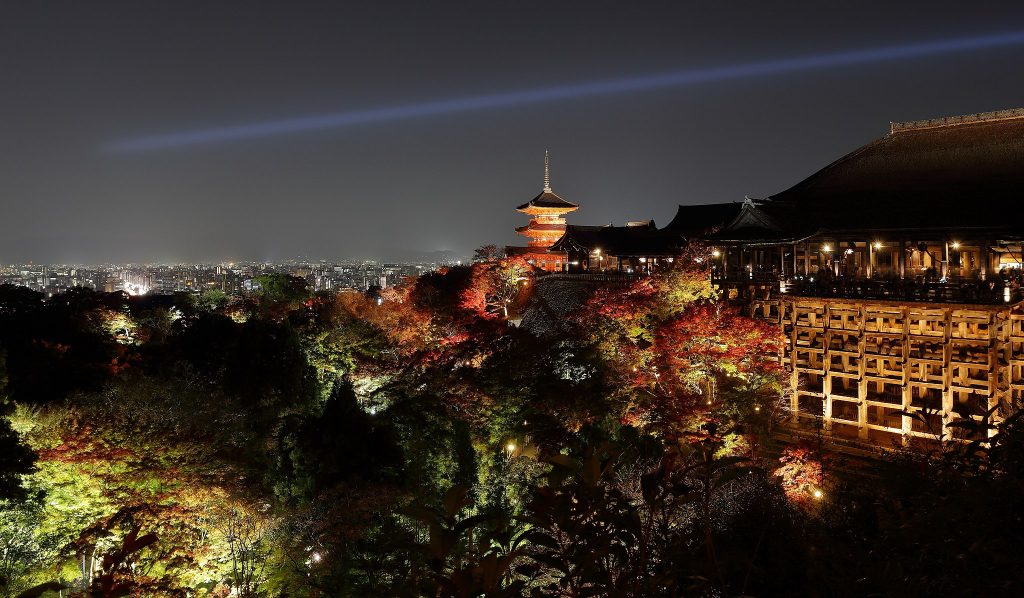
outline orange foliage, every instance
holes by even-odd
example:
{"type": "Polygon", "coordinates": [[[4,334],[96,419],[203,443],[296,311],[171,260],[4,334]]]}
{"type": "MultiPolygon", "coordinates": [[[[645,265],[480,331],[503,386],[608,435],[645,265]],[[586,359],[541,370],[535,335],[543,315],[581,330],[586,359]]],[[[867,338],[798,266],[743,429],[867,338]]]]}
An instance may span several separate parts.
{"type": "Polygon", "coordinates": [[[781,351],[783,340],[776,327],[741,315],[736,309],[718,300],[704,267],[696,261],[684,261],[625,287],[600,289],[576,318],[604,357],[614,384],[625,403],[620,418],[624,424],[668,426],[673,429],[692,426],[705,410],[717,408],[719,386],[726,381],[734,385],[744,383],[753,388],[777,382],[783,372],[773,357],[781,351]]]}
{"type": "Polygon", "coordinates": [[[513,257],[489,260],[473,264],[469,284],[460,294],[460,307],[473,313],[479,317],[487,319],[507,316],[509,309],[524,289],[529,289],[532,278],[533,268],[523,257],[513,257]]]}
{"type": "Polygon", "coordinates": [[[825,481],[823,465],[824,458],[817,452],[806,446],[786,447],[779,458],[780,465],[773,473],[778,478],[787,497],[794,503],[806,508],[815,505],[821,498],[825,481]]]}

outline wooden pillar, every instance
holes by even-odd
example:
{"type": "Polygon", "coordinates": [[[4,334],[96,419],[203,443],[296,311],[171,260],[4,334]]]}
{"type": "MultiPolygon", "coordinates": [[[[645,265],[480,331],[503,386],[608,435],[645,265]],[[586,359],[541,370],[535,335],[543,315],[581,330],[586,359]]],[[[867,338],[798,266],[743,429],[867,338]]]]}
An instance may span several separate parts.
{"type": "Polygon", "coordinates": [[[860,321],[858,325],[858,358],[859,362],[858,373],[858,438],[864,440],[868,440],[868,407],[867,403],[868,387],[868,382],[866,379],[866,356],[865,321],[868,316],[862,305],[860,308],[860,321]]]}
{"type": "Polygon", "coordinates": [[[987,280],[990,266],[989,251],[990,249],[988,240],[987,239],[981,242],[979,253],[979,268],[980,266],[979,276],[980,280],[985,281],[987,280]]]}
{"type": "Polygon", "coordinates": [[[900,239],[898,247],[898,265],[899,275],[900,279],[905,279],[905,274],[906,258],[905,243],[902,239],[901,241],[900,239]]]}
{"type": "Polygon", "coordinates": [[[949,272],[949,245],[948,241],[943,244],[942,264],[941,271],[941,278],[948,278],[949,272]]]}
{"type": "MultiPolygon", "coordinates": [[[[910,316],[909,309],[904,307],[901,312],[903,325],[901,338],[902,350],[901,366],[903,371],[903,377],[902,400],[904,412],[910,412],[912,401],[912,389],[909,384],[909,368],[908,364],[910,353],[910,316]]],[[[902,427],[904,436],[903,441],[905,445],[911,436],[907,433],[912,429],[912,417],[904,415],[902,418],[902,427]]]]}
{"type": "Polygon", "coordinates": [[[789,363],[790,367],[791,385],[790,408],[791,421],[795,424],[799,423],[799,374],[796,367],[796,358],[797,336],[796,322],[797,318],[796,313],[796,304],[794,302],[790,304],[790,340],[789,346],[790,356],[789,363]]]}
{"type": "Polygon", "coordinates": [[[950,308],[944,308],[943,327],[943,375],[942,420],[942,432],[946,441],[952,439],[953,429],[948,426],[954,421],[954,395],[951,387],[952,379],[952,368],[950,364],[952,349],[950,341],[951,333],[951,312],[950,308]]]}
{"type": "Polygon", "coordinates": [[[804,256],[804,271],[803,273],[805,277],[809,276],[810,272],[810,252],[809,245],[806,241],[803,246],[804,256]]]}
{"type": "Polygon", "coordinates": [[[798,273],[797,249],[797,245],[794,243],[792,246],[792,269],[791,276],[796,277],[798,273]]]}
{"type": "Polygon", "coordinates": [[[832,429],[832,412],[831,389],[832,376],[831,373],[831,360],[829,354],[830,332],[830,304],[825,302],[823,312],[824,320],[824,324],[822,332],[823,344],[822,361],[823,359],[822,399],[823,403],[822,408],[822,418],[823,428],[826,433],[830,433],[832,429]]]}
{"type": "Polygon", "coordinates": [[[873,278],[875,262],[875,255],[874,244],[870,241],[867,242],[868,252],[868,261],[866,271],[866,275],[868,279],[873,278]]]}

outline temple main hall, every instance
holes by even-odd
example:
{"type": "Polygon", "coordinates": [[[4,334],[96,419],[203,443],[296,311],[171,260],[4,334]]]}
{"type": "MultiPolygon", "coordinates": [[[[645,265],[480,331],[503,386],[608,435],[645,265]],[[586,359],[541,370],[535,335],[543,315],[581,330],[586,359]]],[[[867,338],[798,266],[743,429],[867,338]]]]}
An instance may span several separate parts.
{"type": "Polygon", "coordinates": [[[909,122],[893,122],[885,135],[847,154],[787,190],[759,199],[680,206],[673,221],[661,229],[649,221],[619,227],[566,225],[560,237],[550,242],[551,264],[567,274],[640,276],[680,255],[680,249],[696,242],[707,248],[712,280],[728,299],[743,306],[752,315],[778,324],[788,341],[780,360],[791,376],[789,427],[795,435],[824,432],[832,441],[855,449],[903,446],[970,437],[961,421],[993,423],[1024,402],[1024,310],[1021,303],[1022,245],[1024,241],[1024,108],[909,122]]]}

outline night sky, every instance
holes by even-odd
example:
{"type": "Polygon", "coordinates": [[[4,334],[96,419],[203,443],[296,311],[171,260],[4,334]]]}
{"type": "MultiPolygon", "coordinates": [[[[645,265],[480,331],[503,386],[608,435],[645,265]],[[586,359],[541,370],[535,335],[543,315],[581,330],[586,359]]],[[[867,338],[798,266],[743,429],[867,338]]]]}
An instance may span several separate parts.
{"type": "Polygon", "coordinates": [[[730,201],[776,193],[887,130],[889,122],[1024,106],[1024,42],[909,55],[759,73],[749,67],[683,84],[572,93],[593,82],[615,81],[625,88],[638,77],[765,63],[949,40],[1024,32],[1024,3],[989,3],[738,2],[336,2],[322,5],[294,2],[0,2],[0,262],[70,262],[387,257],[447,249],[466,254],[483,243],[519,243],[512,229],[526,220],[513,209],[541,191],[543,150],[550,149],[554,192],[582,206],[569,222],[596,224],[653,218],[661,226],[672,218],[677,204],[730,201]],[[211,141],[202,133],[227,129],[247,134],[211,141]],[[185,132],[187,143],[152,143],[185,132]],[[491,97],[487,107],[474,107],[472,98],[491,97]]]}

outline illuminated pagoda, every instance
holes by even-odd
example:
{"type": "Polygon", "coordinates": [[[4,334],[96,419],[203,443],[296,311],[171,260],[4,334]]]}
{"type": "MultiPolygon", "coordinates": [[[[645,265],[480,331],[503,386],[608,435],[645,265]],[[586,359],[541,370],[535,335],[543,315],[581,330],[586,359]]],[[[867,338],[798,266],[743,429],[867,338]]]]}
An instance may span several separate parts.
{"type": "Polygon", "coordinates": [[[550,181],[549,154],[545,150],[543,187],[541,193],[528,202],[517,207],[518,211],[530,215],[531,219],[527,225],[515,228],[517,233],[530,239],[526,247],[509,247],[505,250],[511,255],[521,255],[537,267],[550,271],[560,271],[566,259],[565,253],[556,251],[552,252],[548,249],[562,237],[566,229],[566,221],[562,216],[578,209],[578,205],[565,200],[552,191],[550,181]]]}

